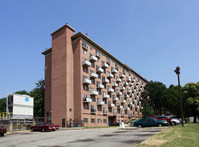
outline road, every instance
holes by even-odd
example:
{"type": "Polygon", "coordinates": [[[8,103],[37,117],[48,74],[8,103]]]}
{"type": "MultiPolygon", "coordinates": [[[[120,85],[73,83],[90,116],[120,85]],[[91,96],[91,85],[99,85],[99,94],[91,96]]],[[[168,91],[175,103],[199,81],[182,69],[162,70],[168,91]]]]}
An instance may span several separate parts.
{"type": "Polygon", "coordinates": [[[53,132],[30,132],[15,134],[8,134],[3,137],[0,137],[0,146],[5,147],[127,147],[134,146],[139,143],[140,143],[148,138],[153,135],[162,130],[162,128],[139,128],[124,130],[120,130],[117,128],[102,128],[98,129],[94,129],[72,130],[60,130],[53,132]]]}

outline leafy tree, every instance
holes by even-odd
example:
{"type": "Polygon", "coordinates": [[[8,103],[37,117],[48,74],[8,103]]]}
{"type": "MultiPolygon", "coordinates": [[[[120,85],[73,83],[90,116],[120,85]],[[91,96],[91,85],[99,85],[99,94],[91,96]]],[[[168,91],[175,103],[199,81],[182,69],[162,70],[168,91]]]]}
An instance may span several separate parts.
{"type": "Polygon", "coordinates": [[[36,84],[36,88],[35,88],[31,91],[30,92],[30,96],[34,98],[34,117],[43,117],[44,115],[44,94],[45,84],[44,80],[39,80],[38,83],[34,83],[36,84]]]}
{"type": "Polygon", "coordinates": [[[148,100],[145,100],[143,108],[142,113],[144,117],[154,115],[154,111],[152,107],[149,103],[148,100]]]}
{"type": "Polygon", "coordinates": [[[166,92],[166,87],[163,83],[155,81],[156,82],[151,81],[150,82],[149,81],[145,87],[145,90],[143,94],[144,99],[148,99],[147,98],[149,95],[150,102],[156,113],[162,114],[162,111],[165,106],[165,101],[164,96],[166,92]]]}
{"type": "Polygon", "coordinates": [[[0,114],[2,112],[6,112],[6,98],[2,98],[1,100],[0,98],[0,114]]]}
{"type": "Polygon", "coordinates": [[[180,102],[179,95],[178,86],[170,85],[169,88],[167,88],[165,93],[163,97],[164,97],[164,102],[165,102],[164,106],[166,110],[171,111],[169,112],[178,116],[180,116],[180,102]]]}
{"type": "Polygon", "coordinates": [[[187,83],[183,88],[183,97],[186,103],[185,106],[186,109],[185,110],[186,115],[190,116],[190,115],[194,116],[194,123],[196,123],[196,118],[199,114],[199,82],[195,83],[187,83]]]}
{"type": "Polygon", "coordinates": [[[22,90],[20,91],[16,91],[15,94],[20,94],[29,95],[29,91],[28,93],[26,90],[22,90]]]}

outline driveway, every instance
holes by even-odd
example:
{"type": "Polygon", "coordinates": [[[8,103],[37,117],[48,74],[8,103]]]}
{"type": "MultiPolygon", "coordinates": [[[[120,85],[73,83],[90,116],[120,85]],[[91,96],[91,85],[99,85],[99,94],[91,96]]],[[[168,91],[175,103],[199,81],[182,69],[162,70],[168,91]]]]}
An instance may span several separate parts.
{"type": "Polygon", "coordinates": [[[134,146],[139,143],[140,143],[163,129],[163,128],[139,128],[121,130],[117,128],[101,128],[99,129],[94,129],[72,130],[60,130],[53,132],[28,132],[24,133],[16,134],[5,135],[4,137],[0,137],[0,145],[4,147],[59,147],[125,147],[134,146]]]}

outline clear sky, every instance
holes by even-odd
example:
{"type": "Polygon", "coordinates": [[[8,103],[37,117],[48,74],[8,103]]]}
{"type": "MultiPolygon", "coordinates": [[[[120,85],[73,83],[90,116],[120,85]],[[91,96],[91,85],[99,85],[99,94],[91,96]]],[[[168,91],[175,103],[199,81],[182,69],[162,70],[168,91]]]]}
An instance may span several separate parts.
{"type": "Polygon", "coordinates": [[[66,22],[78,32],[88,33],[88,36],[122,62],[128,65],[134,70],[148,80],[158,81],[162,82],[168,86],[171,84],[177,85],[177,77],[174,71],[177,65],[181,67],[181,84],[184,85],[189,82],[198,82],[199,70],[199,2],[198,0],[106,0],[34,0],[30,1],[24,0],[2,0],[0,4],[0,98],[6,97],[8,93],[12,93],[19,90],[25,90],[29,91],[35,88],[35,82],[44,78],[44,56],[40,53],[51,47],[51,38],[50,34],[65,24],[66,22]]]}

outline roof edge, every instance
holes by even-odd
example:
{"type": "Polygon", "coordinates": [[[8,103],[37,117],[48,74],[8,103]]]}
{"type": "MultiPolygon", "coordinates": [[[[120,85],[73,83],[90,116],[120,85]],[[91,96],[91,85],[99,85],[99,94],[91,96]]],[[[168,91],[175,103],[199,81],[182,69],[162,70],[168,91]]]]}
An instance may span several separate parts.
{"type": "Polygon", "coordinates": [[[75,32],[75,29],[74,29],[70,26],[67,24],[65,24],[65,25],[58,29],[52,33],[51,32],[51,36],[63,28],[66,27],[70,29],[74,32],[75,32]]]}
{"type": "Polygon", "coordinates": [[[44,55],[46,55],[52,52],[52,48],[50,48],[45,51],[41,53],[44,55]]]}

